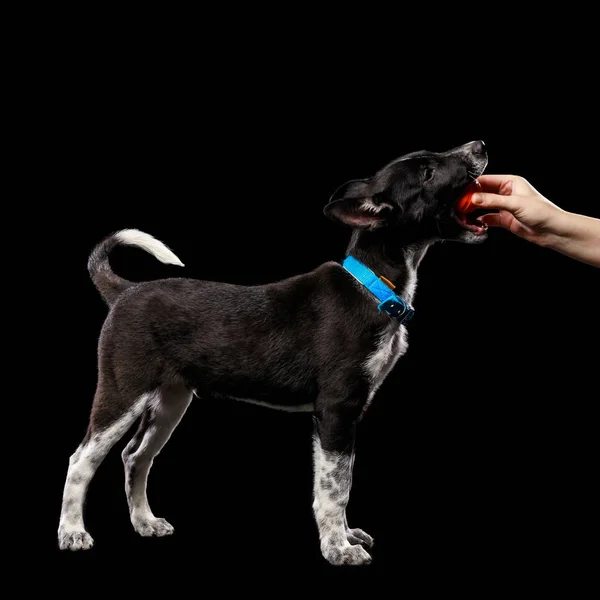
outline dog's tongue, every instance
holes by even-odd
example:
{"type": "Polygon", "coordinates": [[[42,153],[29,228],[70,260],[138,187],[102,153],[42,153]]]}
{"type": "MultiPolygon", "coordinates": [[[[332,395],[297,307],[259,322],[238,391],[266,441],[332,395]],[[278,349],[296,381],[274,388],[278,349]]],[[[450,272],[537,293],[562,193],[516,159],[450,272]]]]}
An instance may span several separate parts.
{"type": "Polygon", "coordinates": [[[471,203],[472,197],[475,193],[481,191],[481,186],[476,179],[473,183],[468,186],[465,193],[458,201],[456,205],[456,210],[461,213],[464,214],[474,211],[477,207],[471,203]]]}

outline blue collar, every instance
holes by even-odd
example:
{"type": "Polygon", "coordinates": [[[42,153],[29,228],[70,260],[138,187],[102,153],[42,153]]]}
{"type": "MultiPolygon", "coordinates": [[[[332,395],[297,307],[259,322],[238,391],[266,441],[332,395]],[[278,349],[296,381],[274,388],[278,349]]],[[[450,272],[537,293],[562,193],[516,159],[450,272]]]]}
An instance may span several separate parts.
{"type": "Polygon", "coordinates": [[[410,321],[414,314],[414,309],[400,297],[393,292],[393,285],[382,277],[378,277],[375,273],[358,260],[351,256],[347,256],[343,262],[342,266],[362,284],[379,300],[378,311],[384,311],[394,319],[400,323],[404,323],[410,321]]]}

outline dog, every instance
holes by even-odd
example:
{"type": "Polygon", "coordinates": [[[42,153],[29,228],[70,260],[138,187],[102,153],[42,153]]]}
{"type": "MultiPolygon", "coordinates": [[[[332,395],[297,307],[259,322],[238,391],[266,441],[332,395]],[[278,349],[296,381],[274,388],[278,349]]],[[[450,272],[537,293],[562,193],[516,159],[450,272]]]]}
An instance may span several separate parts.
{"type": "Polygon", "coordinates": [[[58,533],[59,549],[88,550],[94,543],[84,526],[83,509],[86,491],[94,473],[113,445],[139,420],[139,427],[122,452],[127,500],[133,529],[142,536],[167,536],[175,530],[165,519],[155,517],[148,503],[146,489],[150,467],[184,415],[194,395],[204,398],[228,397],[287,411],[305,411],[313,414],[313,513],[323,558],[333,565],[362,565],[370,562],[371,535],[348,525],[345,510],[350,499],[356,429],[380,385],[406,351],[419,265],[431,245],[442,240],[476,244],[487,239],[486,226],[471,215],[463,216],[454,209],[458,199],[487,166],[487,152],[483,141],[474,141],[444,152],[415,151],[390,162],[370,178],[351,180],[335,190],[323,210],[326,216],[349,227],[350,239],[343,262],[326,262],[312,271],[269,284],[250,287],[184,278],[174,278],[133,283],[112,272],[108,257],[117,244],[141,247],[163,263],[184,266],[174,253],[155,237],[135,229],[121,230],[107,237],[92,250],[87,266],[93,282],[109,309],[98,340],[98,379],[87,432],[70,460],[64,487],[58,533]]]}

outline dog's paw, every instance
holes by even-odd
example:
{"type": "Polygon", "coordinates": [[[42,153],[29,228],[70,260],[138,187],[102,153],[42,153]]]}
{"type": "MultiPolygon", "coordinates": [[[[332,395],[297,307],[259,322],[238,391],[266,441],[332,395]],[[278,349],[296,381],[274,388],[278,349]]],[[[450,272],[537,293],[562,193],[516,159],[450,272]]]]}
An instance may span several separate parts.
{"type": "Polygon", "coordinates": [[[137,518],[132,521],[133,527],[137,533],[144,537],[153,537],[151,536],[161,537],[171,535],[174,533],[174,528],[164,518],[144,518],[146,519],[137,518]]]}
{"type": "Polygon", "coordinates": [[[349,543],[353,545],[362,544],[368,548],[372,548],[374,544],[374,541],[372,537],[361,529],[349,529],[345,532],[349,543]]]}
{"type": "Polygon", "coordinates": [[[67,531],[59,528],[58,537],[59,548],[62,550],[69,550],[74,551],[91,549],[93,545],[93,539],[85,530],[71,531],[67,531]]]}
{"type": "Polygon", "coordinates": [[[353,545],[347,544],[342,546],[328,545],[322,547],[322,552],[325,559],[332,565],[366,565],[371,563],[371,557],[361,545],[353,545]]]}

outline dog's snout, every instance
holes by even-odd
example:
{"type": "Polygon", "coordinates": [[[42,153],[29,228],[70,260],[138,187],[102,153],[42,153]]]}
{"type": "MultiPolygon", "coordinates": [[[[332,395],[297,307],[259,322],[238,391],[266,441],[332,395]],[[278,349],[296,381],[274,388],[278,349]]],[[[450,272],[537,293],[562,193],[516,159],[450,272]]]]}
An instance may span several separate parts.
{"type": "Polygon", "coordinates": [[[446,155],[450,156],[453,155],[457,155],[467,157],[483,158],[487,157],[487,151],[485,143],[481,140],[476,140],[467,143],[461,146],[455,148],[447,152],[446,155]]]}
{"type": "Polygon", "coordinates": [[[476,140],[468,143],[461,147],[461,150],[459,154],[466,165],[471,178],[475,178],[480,176],[486,168],[488,159],[487,150],[485,144],[482,140],[476,140]]]}
{"type": "Polygon", "coordinates": [[[467,151],[471,152],[472,154],[481,156],[486,154],[486,148],[484,142],[481,140],[477,140],[469,143],[466,146],[467,151]]]}

